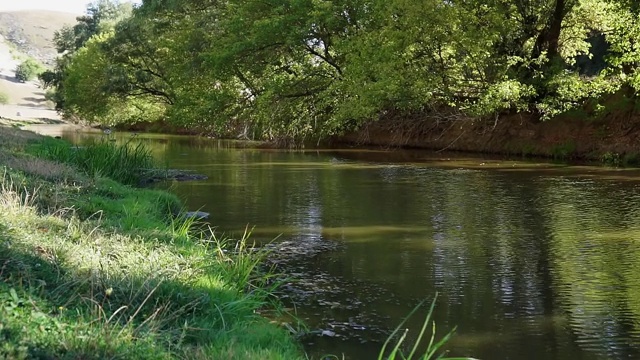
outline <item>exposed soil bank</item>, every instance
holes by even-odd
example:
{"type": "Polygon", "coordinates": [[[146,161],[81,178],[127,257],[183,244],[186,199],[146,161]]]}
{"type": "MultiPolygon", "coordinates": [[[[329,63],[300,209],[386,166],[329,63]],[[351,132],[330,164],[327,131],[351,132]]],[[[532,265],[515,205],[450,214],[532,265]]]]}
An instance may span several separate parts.
{"type": "Polygon", "coordinates": [[[119,124],[115,126],[115,129],[122,131],[147,132],[180,135],[199,135],[204,132],[194,127],[187,127],[175,125],[165,121],[142,121],[132,124],[119,124]]]}
{"type": "Polygon", "coordinates": [[[549,157],[559,159],[576,159],[601,160],[612,163],[638,163],[640,156],[640,110],[632,103],[627,103],[624,107],[596,117],[585,111],[569,115],[565,115],[546,121],[541,121],[531,114],[516,114],[500,116],[496,119],[457,118],[453,120],[437,122],[425,115],[402,116],[396,115],[387,116],[369,124],[357,131],[333,139],[333,143],[357,145],[421,148],[425,149],[515,155],[549,157]]]}

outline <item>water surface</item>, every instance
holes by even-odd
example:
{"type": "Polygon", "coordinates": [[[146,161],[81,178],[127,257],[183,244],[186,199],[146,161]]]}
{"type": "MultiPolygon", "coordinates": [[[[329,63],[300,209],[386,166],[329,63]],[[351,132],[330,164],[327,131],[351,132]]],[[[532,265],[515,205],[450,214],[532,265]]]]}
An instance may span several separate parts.
{"type": "MultiPolygon", "coordinates": [[[[335,336],[312,335],[303,339],[310,355],[343,354],[348,359],[372,359],[387,335],[417,303],[439,293],[435,317],[438,331],[446,332],[457,326],[457,334],[448,345],[451,355],[466,355],[484,359],[640,359],[640,175],[638,171],[528,163],[520,161],[451,158],[441,154],[419,152],[349,151],[329,150],[300,152],[235,148],[216,140],[141,135],[139,140],[149,144],[157,158],[168,167],[195,170],[209,176],[209,180],[169,184],[171,189],[183,198],[190,209],[211,212],[211,222],[221,232],[237,236],[250,226],[255,240],[267,241],[277,237],[277,262],[290,279],[280,294],[285,302],[313,330],[330,330],[335,336]]],[[[421,311],[408,323],[410,338],[418,331],[426,311],[421,311]]],[[[70,139],[80,135],[66,133],[70,139]]]]}

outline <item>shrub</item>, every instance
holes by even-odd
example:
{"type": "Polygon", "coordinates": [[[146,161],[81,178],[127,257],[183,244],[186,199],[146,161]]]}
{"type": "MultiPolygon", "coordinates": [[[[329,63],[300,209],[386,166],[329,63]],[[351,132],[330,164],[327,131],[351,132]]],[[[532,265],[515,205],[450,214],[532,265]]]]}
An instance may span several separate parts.
{"type": "Polygon", "coordinates": [[[24,82],[32,80],[36,78],[40,74],[44,71],[44,67],[40,63],[33,59],[29,58],[18,65],[15,71],[15,76],[17,80],[24,82]]]}
{"type": "Polygon", "coordinates": [[[9,103],[9,98],[8,94],[4,93],[5,92],[0,92],[0,105],[5,105],[9,103]]]}

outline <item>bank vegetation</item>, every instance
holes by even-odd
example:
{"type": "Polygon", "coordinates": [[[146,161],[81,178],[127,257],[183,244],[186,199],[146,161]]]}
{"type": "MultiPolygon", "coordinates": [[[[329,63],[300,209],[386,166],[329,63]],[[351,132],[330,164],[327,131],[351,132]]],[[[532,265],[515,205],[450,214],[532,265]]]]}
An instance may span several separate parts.
{"type": "Polygon", "coordinates": [[[504,116],[523,114],[534,121],[545,121],[569,113],[586,120],[606,117],[622,106],[637,111],[636,94],[640,86],[640,27],[638,2],[623,0],[492,0],[488,1],[322,0],[249,0],[199,1],[145,0],[137,9],[103,0],[93,3],[75,26],[62,29],[56,35],[56,46],[62,55],[55,70],[42,75],[43,82],[56,89],[57,108],[67,117],[105,124],[160,123],[197,132],[286,143],[314,142],[362,128],[381,119],[387,121],[388,132],[398,127],[419,135],[445,124],[471,119],[494,125],[504,116]]]}
{"type": "Polygon", "coordinates": [[[75,148],[61,140],[42,137],[28,132],[0,125],[0,359],[160,359],[179,358],[202,359],[304,359],[303,350],[285,327],[272,323],[257,312],[277,312],[281,307],[271,293],[276,283],[261,261],[266,253],[252,250],[245,239],[231,240],[220,239],[196,230],[193,220],[178,216],[182,206],[176,196],[163,191],[136,188],[122,183],[137,184],[152,161],[148,153],[138,146],[126,151],[108,141],[75,148]]]}

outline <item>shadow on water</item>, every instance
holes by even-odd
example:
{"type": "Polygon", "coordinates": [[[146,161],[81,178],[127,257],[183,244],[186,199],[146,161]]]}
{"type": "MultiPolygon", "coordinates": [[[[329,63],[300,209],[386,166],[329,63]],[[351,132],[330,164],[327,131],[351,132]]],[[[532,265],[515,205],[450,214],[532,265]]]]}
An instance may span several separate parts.
{"type": "MultiPolygon", "coordinates": [[[[210,177],[207,181],[164,184],[183,198],[190,208],[209,212],[220,233],[239,234],[248,226],[254,226],[253,239],[267,243],[282,233],[270,246],[273,250],[271,261],[288,277],[279,295],[313,331],[304,341],[310,355],[345,353],[345,359],[375,359],[380,343],[417,303],[440,292],[434,320],[442,334],[457,326],[458,332],[448,346],[452,355],[465,355],[485,359],[617,359],[640,358],[640,231],[640,175],[639,170],[620,170],[580,166],[565,166],[502,160],[464,159],[432,160],[422,151],[402,161],[392,161],[396,155],[373,151],[286,151],[242,149],[217,141],[206,141],[189,138],[149,136],[142,134],[139,139],[149,145],[157,158],[171,168],[196,169],[210,177]]],[[[418,314],[406,325],[416,333],[425,314],[418,314]]]]}

